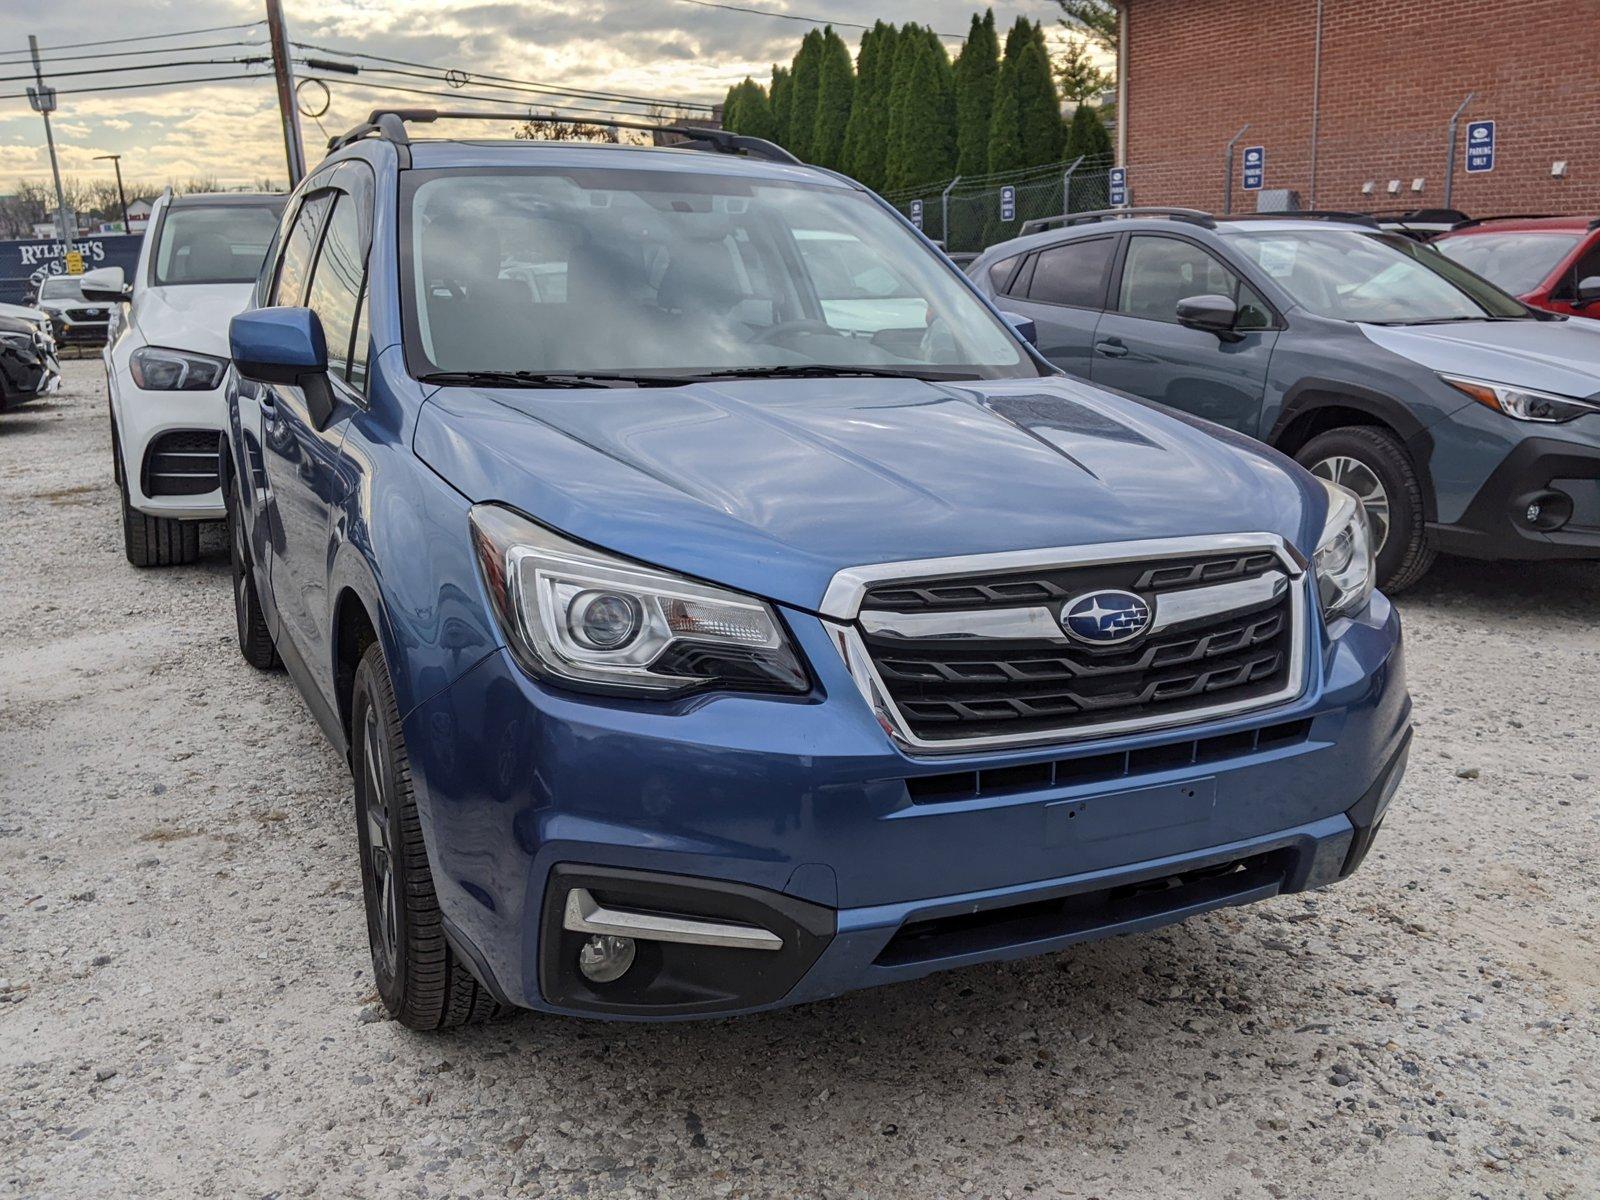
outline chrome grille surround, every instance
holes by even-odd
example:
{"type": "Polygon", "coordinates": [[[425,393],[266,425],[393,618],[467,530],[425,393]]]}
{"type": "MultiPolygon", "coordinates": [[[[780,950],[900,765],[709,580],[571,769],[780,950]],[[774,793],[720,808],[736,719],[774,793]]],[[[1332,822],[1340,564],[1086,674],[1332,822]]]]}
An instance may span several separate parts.
{"type": "Polygon", "coordinates": [[[1297,698],[1306,687],[1308,616],[1316,611],[1308,592],[1311,583],[1304,558],[1278,534],[1250,533],[1133,541],[876,564],[840,570],[832,579],[820,607],[824,626],[851,677],[883,729],[901,749],[916,755],[944,755],[1077,742],[1152,729],[1178,728],[1231,715],[1276,707],[1297,698]],[[1289,659],[1284,686],[1274,692],[1173,713],[1110,720],[1048,731],[930,739],[918,736],[896,703],[863,638],[862,621],[897,626],[897,632],[914,632],[919,625],[971,638],[1017,636],[1019,631],[1045,632],[1036,609],[1014,607],[951,611],[926,614],[863,612],[863,602],[872,588],[899,580],[963,580],[1037,568],[1057,569],[1181,558],[1250,550],[1268,551],[1275,556],[1287,583],[1290,622],[1289,659]]]}

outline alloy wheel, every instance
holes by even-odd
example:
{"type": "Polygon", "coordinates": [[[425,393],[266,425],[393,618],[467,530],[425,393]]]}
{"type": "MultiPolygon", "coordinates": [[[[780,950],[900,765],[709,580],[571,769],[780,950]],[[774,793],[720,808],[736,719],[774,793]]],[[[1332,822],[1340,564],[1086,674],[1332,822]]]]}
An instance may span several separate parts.
{"type": "Polygon", "coordinates": [[[1334,455],[1315,462],[1308,468],[1313,475],[1347,489],[1355,495],[1365,510],[1371,526],[1374,542],[1373,553],[1381,552],[1387,540],[1391,522],[1389,495],[1381,480],[1370,466],[1358,459],[1344,455],[1334,455]]]}

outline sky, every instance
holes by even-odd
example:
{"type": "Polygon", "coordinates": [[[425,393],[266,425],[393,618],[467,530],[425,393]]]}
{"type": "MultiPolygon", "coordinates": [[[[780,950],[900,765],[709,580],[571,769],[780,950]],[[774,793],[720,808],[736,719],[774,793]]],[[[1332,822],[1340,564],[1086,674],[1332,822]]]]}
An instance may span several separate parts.
{"type": "MultiPolygon", "coordinates": [[[[765,81],[773,61],[788,62],[809,24],[674,0],[320,0],[284,0],[292,41],[561,86],[710,103],[748,74],[765,81]]],[[[205,58],[228,59],[267,54],[265,25],[174,40],[75,48],[67,44],[258,21],[266,14],[261,0],[0,0],[0,77],[27,74],[27,35],[37,34],[44,55],[68,56],[246,40],[242,45],[88,62],[62,58],[47,64],[47,78],[62,92],[53,122],[63,173],[89,180],[111,169],[94,156],[120,152],[125,178],[159,182],[207,177],[231,187],[286,177],[282,138],[271,77],[84,96],[64,94],[70,87],[264,71],[230,63],[76,78],[50,72],[205,58]]],[[[855,0],[729,0],[747,7],[845,22],[919,21],[941,32],[962,34],[978,4],[973,0],[880,0],[872,7],[855,0]]],[[[362,80],[449,91],[437,81],[369,75],[339,81],[328,90],[328,111],[317,120],[302,118],[309,162],[316,162],[325,137],[358,123],[375,103],[446,107],[450,100],[371,90],[362,80]]],[[[18,180],[49,181],[42,120],[23,99],[0,99],[0,194],[9,193],[18,180]]],[[[1002,30],[1020,14],[1042,22],[1055,41],[1058,6],[1051,0],[1016,0],[993,5],[1002,30]]],[[[308,84],[302,101],[313,110],[324,101],[322,90],[308,84]]],[[[0,96],[23,92],[26,79],[0,81],[0,96]]],[[[861,30],[839,29],[854,50],[861,30]]],[[[608,102],[571,100],[602,108],[608,102]]]]}

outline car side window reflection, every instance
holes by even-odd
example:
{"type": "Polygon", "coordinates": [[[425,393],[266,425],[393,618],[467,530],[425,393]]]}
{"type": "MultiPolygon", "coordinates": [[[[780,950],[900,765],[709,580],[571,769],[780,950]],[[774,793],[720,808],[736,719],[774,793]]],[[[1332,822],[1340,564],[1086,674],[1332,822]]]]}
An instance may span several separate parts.
{"type": "Polygon", "coordinates": [[[1117,299],[1117,311],[1138,318],[1176,323],[1176,306],[1181,300],[1200,295],[1222,295],[1234,300],[1240,309],[1236,328],[1240,330],[1265,329],[1272,325],[1271,311],[1258,293],[1212,255],[1192,243],[1176,238],[1135,234],[1130,240],[1117,299]]]}
{"type": "Polygon", "coordinates": [[[272,304],[282,306],[298,306],[303,304],[311,266],[322,218],[332,200],[332,192],[311,197],[303,202],[288,236],[273,293],[272,304]]]}
{"type": "MultiPolygon", "coordinates": [[[[351,378],[352,359],[351,349],[359,321],[358,317],[366,263],[362,261],[357,202],[352,196],[340,194],[334,204],[314,267],[306,303],[319,316],[326,339],[330,372],[342,378],[351,378]]],[[[364,379],[365,364],[363,360],[360,371],[364,379]]]]}

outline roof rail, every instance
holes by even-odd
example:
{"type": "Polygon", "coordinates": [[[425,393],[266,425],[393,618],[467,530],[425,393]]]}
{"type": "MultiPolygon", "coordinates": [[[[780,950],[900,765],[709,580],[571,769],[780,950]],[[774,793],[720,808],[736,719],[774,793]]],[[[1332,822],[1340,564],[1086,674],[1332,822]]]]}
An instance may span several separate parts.
{"type": "Polygon", "coordinates": [[[1460,223],[1469,219],[1465,212],[1448,208],[1393,208],[1371,210],[1366,214],[1382,221],[1389,221],[1395,223],[1460,223]]]}
{"type": "Polygon", "coordinates": [[[1019,237],[1068,226],[1129,217],[1162,217],[1214,228],[1215,219],[1210,213],[1197,209],[1173,207],[1123,207],[1086,211],[1027,220],[1020,228],[1019,237]]]}
{"type": "Polygon", "coordinates": [[[1233,214],[1223,219],[1231,221],[1252,220],[1319,220],[1352,223],[1376,228],[1380,227],[1378,222],[1372,215],[1361,213],[1333,210],[1305,210],[1299,211],[1264,212],[1233,214]]]}
{"type": "Polygon", "coordinates": [[[409,147],[411,139],[405,127],[408,123],[425,124],[445,120],[479,120],[512,121],[524,124],[575,124],[594,127],[645,131],[657,135],[670,134],[684,139],[676,148],[744,155],[773,162],[799,164],[801,160],[785,149],[767,140],[722,129],[696,125],[664,125],[631,120],[578,118],[498,112],[416,109],[373,109],[366,122],[328,140],[329,152],[374,135],[402,147],[409,147]]]}
{"type": "MultiPolygon", "coordinates": [[[[1459,229],[1472,227],[1492,222],[1511,220],[1537,220],[1557,218],[1568,214],[1538,213],[1521,213],[1517,214],[1497,214],[1465,219],[1452,228],[1459,229]]],[[[1596,227],[1591,224],[1590,228],[1596,227]]]]}

